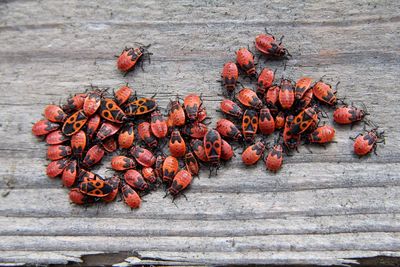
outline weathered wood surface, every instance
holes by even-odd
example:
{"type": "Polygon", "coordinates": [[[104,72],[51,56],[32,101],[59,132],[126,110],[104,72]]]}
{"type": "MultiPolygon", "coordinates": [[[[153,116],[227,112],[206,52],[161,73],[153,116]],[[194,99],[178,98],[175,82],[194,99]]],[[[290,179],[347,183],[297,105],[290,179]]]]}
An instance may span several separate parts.
{"type": "MultiPolygon", "coordinates": [[[[135,250],[150,263],[162,261],[166,264],[225,264],[229,263],[332,264],[356,263],[355,259],[380,255],[400,256],[400,135],[398,120],[400,95],[397,89],[398,85],[400,37],[400,1],[331,1],[308,3],[301,1],[193,1],[164,2],[152,1],[46,1],[0,1],[0,195],[0,263],[56,263],[79,262],[81,255],[135,250]],[[128,81],[141,94],[150,96],[156,92],[163,106],[171,96],[196,91],[203,92],[206,106],[214,118],[220,117],[214,110],[219,99],[220,86],[215,81],[224,62],[234,59],[234,50],[241,46],[247,46],[264,27],[279,35],[283,34],[293,56],[285,73],[296,79],[302,74],[317,78],[325,74],[333,81],[340,81],[339,94],[355,101],[364,101],[374,119],[387,133],[386,147],[378,150],[379,155],[360,159],[352,155],[350,137],[361,128],[337,127],[337,142],[326,149],[313,148],[313,154],[302,148],[300,153],[286,159],[284,169],[275,175],[265,172],[260,164],[255,168],[243,168],[238,157],[223,168],[217,177],[208,179],[204,173],[187,194],[189,201],[179,200],[176,206],[163,198],[163,192],[152,193],[138,211],[132,211],[120,203],[85,208],[69,205],[66,189],[61,188],[59,182],[48,179],[44,173],[46,147],[30,134],[31,123],[39,118],[46,103],[55,102],[92,84],[114,88],[128,81]],[[133,42],[152,43],[152,63],[124,78],[115,68],[114,54],[133,42]]],[[[271,66],[281,74],[282,62],[270,62],[271,66]]],[[[138,258],[132,257],[128,261],[139,263],[138,258]]]]}

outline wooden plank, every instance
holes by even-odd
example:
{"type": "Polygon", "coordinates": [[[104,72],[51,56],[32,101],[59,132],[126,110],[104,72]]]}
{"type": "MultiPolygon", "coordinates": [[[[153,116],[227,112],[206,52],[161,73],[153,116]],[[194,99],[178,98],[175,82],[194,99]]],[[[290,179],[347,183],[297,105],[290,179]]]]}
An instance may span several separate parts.
{"type": "Polygon", "coordinates": [[[245,219],[278,218],[290,216],[304,216],[335,215],[368,213],[379,214],[385,214],[397,213],[400,209],[398,205],[400,195],[398,186],[391,187],[344,188],[334,189],[316,189],[291,192],[253,192],[249,193],[233,192],[218,193],[194,192],[190,194],[187,202],[183,197],[177,202],[178,208],[170,201],[164,199],[164,192],[158,191],[144,198],[145,202],[140,209],[132,211],[126,206],[119,203],[112,203],[108,205],[98,205],[84,209],[78,206],[71,205],[67,200],[68,196],[63,189],[48,189],[44,190],[32,189],[12,189],[0,204],[0,213],[9,216],[57,217],[84,216],[130,218],[169,219],[203,220],[212,219],[245,219]]]}
{"type": "Polygon", "coordinates": [[[335,250],[398,251],[400,248],[400,233],[381,233],[338,234],[322,235],[303,235],[300,241],[297,235],[252,236],[240,237],[208,237],[204,236],[187,238],[186,236],[162,237],[152,236],[148,237],[142,236],[138,237],[132,236],[128,237],[98,236],[82,236],[78,237],[74,236],[40,236],[42,242],[37,242],[37,236],[8,236],[2,237],[3,242],[0,245],[0,250],[30,250],[45,251],[64,250],[81,251],[83,250],[112,252],[119,251],[122,247],[126,251],[136,250],[139,251],[170,251],[175,252],[179,250],[181,252],[217,252],[276,251],[330,251],[335,250]]]}
{"type": "MultiPolygon", "coordinates": [[[[103,0],[82,2],[66,1],[39,2],[31,1],[4,1],[0,3],[0,81],[0,199],[0,237],[0,263],[60,264],[83,261],[81,255],[129,250],[137,251],[140,255],[129,257],[125,263],[140,264],[319,264],[356,264],[355,258],[381,256],[399,256],[399,196],[400,136],[396,108],[400,100],[400,95],[394,92],[400,66],[399,3],[392,1],[315,2],[291,1],[271,1],[266,4],[251,0],[244,3],[223,1],[200,2],[184,0],[167,3],[152,0],[134,3],[118,0],[110,4],[103,0]],[[46,178],[44,172],[46,147],[30,134],[31,123],[39,119],[45,105],[82,90],[90,84],[113,88],[128,82],[142,95],[150,96],[156,93],[162,107],[171,97],[202,90],[206,106],[214,121],[221,116],[214,110],[219,100],[220,85],[215,82],[224,62],[234,59],[234,50],[252,42],[255,35],[265,27],[278,35],[286,34],[285,42],[294,56],[288,63],[286,75],[295,79],[304,74],[317,79],[326,73],[332,82],[341,81],[338,94],[352,100],[365,102],[373,119],[387,132],[387,143],[384,149],[378,149],[379,157],[368,157],[360,160],[352,154],[350,136],[361,130],[361,126],[337,128],[336,143],[326,149],[312,147],[313,155],[302,148],[299,153],[285,159],[285,167],[276,176],[265,172],[261,164],[253,168],[244,168],[238,157],[221,169],[219,176],[209,180],[204,172],[199,180],[195,180],[188,194],[189,201],[179,199],[176,206],[164,199],[161,191],[147,196],[140,211],[132,211],[120,203],[84,208],[69,205],[65,189],[60,188],[59,181],[46,178]],[[145,64],[145,72],[137,71],[123,78],[116,70],[113,54],[134,41],[152,44],[152,64],[145,64]]],[[[271,68],[278,68],[278,78],[282,75],[282,61],[267,62],[271,68]]],[[[105,165],[97,171],[105,175],[105,165]]]]}
{"type": "Polygon", "coordinates": [[[384,214],[331,215],[302,217],[290,216],[279,218],[243,219],[239,220],[229,219],[212,220],[214,219],[200,220],[158,219],[156,224],[153,219],[131,218],[109,218],[99,217],[94,220],[90,218],[74,217],[37,218],[33,217],[0,217],[0,235],[5,236],[70,236],[120,236],[124,237],[135,236],[173,236],[200,237],[206,232],[209,237],[230,237],[235,236],[239,237],[269,235],[294,235],[321,234],[363,233],[398,232],[400,228],[399,215],[395,214],[391,216],[384,214]]]}

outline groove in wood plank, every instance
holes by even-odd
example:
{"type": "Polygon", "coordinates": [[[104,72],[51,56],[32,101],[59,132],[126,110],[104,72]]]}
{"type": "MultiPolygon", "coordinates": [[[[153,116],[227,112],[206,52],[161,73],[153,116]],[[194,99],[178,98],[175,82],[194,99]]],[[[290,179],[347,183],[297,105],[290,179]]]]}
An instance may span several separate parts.
{"type": "Polygon", "coordinates": [[[0,250],[22,250],[53,251],[62,250],[83,251],[81,250],[111,252],[120,250],[121,246],[127,251],[133,250],[166,251],[176,251],[177,248],[182,252],[234,252],[279,251],[329,251],[333,250],[342,251],[352,250],[369,251],[398,251],[400,248],[400,233],[390,233],[379,233],[338,234],[318,235],[306,235],[299,241],[298,236],[286,235],[265,236],[227,237],[187,237],[183,236],[169,237],[147,237],[143,236],[139,237],[132,237],[66,236],[40,236],[41,241],[37,243],[39,236],[7,236],[2,237],[3,242],[0,245],[0,250]]]}
{"type": "MultiPolygon", "coordinates": [[[[171,202],[165,201],[163,192],[158,191],[143,199],[147,202],[138,210],[132,211],[127,207],[118,203],[93,206],[85,210],[78,206],[74,206],[65,201],[68,197],[62,189],[31,190],[15,189],[10,191],[0,204],[0,213],[9,216],[62,217],[76,216],[117,217],[160,219],[217,219],[280,218],[290,216],[338,215],[360,213],[396,213],[400,211],[398,203],[400,199],[399,187],[395,186],[387,188],[363,188],[341,189],[321,189],[293,192],[240,193],[193,193],[189,195],[188,201],[181,199],[177,202],[178,208],[171,202]]],[[[0,190],[1,195],[5,190],[0,190]]]]}
{"type": "Polygon", "coordinates": [[[90,218],[42,218],[0,217],[0,236],[66,236],[70,235],[79,236],[173,236],[202,237],[206,231],[208,237],[252,236],[271,235],[302,235],[354,233],[400,232],[400,215],[372,214],[361,215],[298,217],[291,216],[287,218],[278,219],[224,220],[194,220],[158,219],[156,224],[153,219],[119,218],[98,218],[94,220],[90,218]]]}

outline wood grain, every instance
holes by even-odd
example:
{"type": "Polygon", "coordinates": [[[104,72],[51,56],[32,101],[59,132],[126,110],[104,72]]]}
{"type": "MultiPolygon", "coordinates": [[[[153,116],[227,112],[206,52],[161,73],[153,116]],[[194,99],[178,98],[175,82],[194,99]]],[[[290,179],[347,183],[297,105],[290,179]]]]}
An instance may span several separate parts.
{"type": "MultiPolygon", "coordinates": [[[[199,264],[349,264],[357,262],[356,258],[380,256],[400,257],[400,190],[400,134],[398,118],[400,95],[396,90],[400,63],[400,3],[393,1],[282,1],[194,1],[184,0],[171,2],[147,1],[9,1],[0,1],[0,193],[0,263],[59,264],[83,261],[81,255],[126,252],[131,256],[124,263],[182,265],[199,264]],[[352,154],[352,142],[347,137],[355,135],[362,127],[337,127],[336,143],[326,148],[312,147],[312,154],[302,147],[299,154],[285,158],[284,168],[276,175],[267,173],[261,163],[257,167],[244,168],[237,157],[221,169],[217,177],[208,180],[206,171],[193,183],[186,199],[177,199],[177,206],[164,199],[161,191],[145,197],[141,209],[132,211],[120,203],[83,208],[68,204],[67,189],[61,188],[60,181],[48,179],[44,174],[46,146],[30,134],[31,123],[39,119],[45,105],[52,102],[57,103],[68,95],[84,90],[91,84],[113,88],[129,82],[138,94],[149,96],[156,93],[162,107],[173,97],[197,91],[203,92],[206,107],[215,122],[220,116],[215,110],[221,89],[216,80],[225,61],[234,60],[234,51],[241,46],[252,45],[255,35],[263,31],[265,27],[279,36],[285,35],[284,41],[293,56],[284,74],[295,79],[305,74],[317,79],[326,74],[326,79],[333,83],[340,80],[339,95],[366,104],[373,120],[387,133],[386,146],[377,148],[379,155],[359,159],[352,154]],[[138,70],[124,77],[116,70],[113,55],[134,42],[151,43],[152,62],[145,65],[145,71],[138,70]]],[[[278,69],[278,78],[283,74],[283,62],[260,60],[260,64],[278,69]]],[[[97,171],[105,175],[106,164],[97,171]]]]}

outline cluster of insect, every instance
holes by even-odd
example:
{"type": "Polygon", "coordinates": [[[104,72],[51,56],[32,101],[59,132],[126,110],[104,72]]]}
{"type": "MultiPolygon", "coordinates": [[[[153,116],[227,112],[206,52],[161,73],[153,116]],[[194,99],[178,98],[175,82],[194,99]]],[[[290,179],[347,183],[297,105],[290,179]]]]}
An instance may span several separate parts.
{"type": "MultiPolygon", "coordinates": [[[[44,119],[37,121],[32,128],[33,134],[43,138],[48,145],[47,158],[52,161],[47,167],[47,175],[51,178],[60,177],[64,186],[70,188],[69,196],[72,202],[80,205],[98,202],[110,202],[116,199],[119,192],[127,205],[132,208],[140,207],[141,197],[163,184],[167,194],[174,198],[190,185],[193,177],[199,174],[199,160],[213,168],[219,166],[220,159],[229,160],[233,155],[233,149],[226,141],[222,140],[218,132],[208,128],[206,121],[208,117],[200,95],[194,94],[186,95],[182,104],[178,97],[168,104],[166,117],[154,98],[137,97],[133,89],[127,85],[121,87],[112,94],[106,89],[93,88],[83,93],[76,94],[68,99],[64,105],[47,105],[44,111],[44,119]],[[101,161],[106,153],[119,153],[111,158],[111,167],[116,173],[112,177],[104,178],[90,170],[101,161]]],[[[117,68],[125,73],[132,70],[148,56],[147,47],[124,49],[117,60],[117,68]]]]}
{"type": "MultiPolygon", "coordinates": [[[[225,138],[242,143],[245,147],[242,154],[242,160],[245,165],[253,165],[263,158],[266,167],[269,171],[276,172],[282,167],[284,152],[289,155],[291,150],[297,150],[300,144],[309,143],[323,145],[334,141],[335,131],[334,126],[325,124],[320,125],[321,117],[326,117],[325,107],[334,109],[333,119],[336,124],[351,124],[362,121],[374,128],[361,134],[354,138],[354,153],[359,156],[364,156],[375,150],[378,143],[384,142],[383,132],[378,132],[376,125],[364,117],[368,114],[365,108],[347,104],[342,100],[337,98],[336,90],[322,80],[314,82],[310,77],[303,77],[295,82],[283,76],[278,82],[275,76],[275,71],[266,67],[258,74],[253,53],[246,48],[240,48],[236,53],[236,63],[230,62],[224,64],[221,75],[221,80],[226,98],[220,104],[220,111],[227,117],[219,120],[216,129],[225,138]],[[239,73],[256,82],[255,89],[242,87],[239,91],[238,86],[239,73]],[[277,132],[273,146],[269,147],[265,137],[277,132]]],[[[255,47],[262,57],[280,59],[287,59],[291,56],[282,43],[282,39],[278,41],[271,33],[259,34],[255,39],[255,47]]]]}
{"type": "MultiPolygon", "coordinates": [[[[336,90],[321,80],[314,82],[311,78],[303,77],[295,82],[283,77],[276,83],[275,72],[266,67],[258,74],[256,70],[253,53],[246,48],[240,48],[236,53],[236,63],[228,62],[223,67],[221,81],[227,97],[220,104],[220,110],[226,117],[218,121],[215,128],[208,127],[206,110],[200,94],[190,94],[181,99],[177,96],[164,110],[158,106],[154,96],[150,98],[140,97],[127,85],[121,87],[112,94],[108,90],[95,87],[70,97],[64,105],[48,105],[44,111],[44,119],[37,121],[32,128],[33,134],[43,138],[48,145],[47,158],[51,161],[46,172],[50,178],[61,177],[64,186],[70,188],[69,196],[72,202],[80,205],[103,201],[110,202],[116,199],[119,193],[126,204],[132,208],[140,207],[142,196],[164,185],[164,191],[174,199],[191,184],[194,176],[198,176],[201,165],[208,167],[211,175],[213,170],[217,171],[221,163],[229,160],[235,155],[231,143],[236,142],[243,145],[242,160],[245,165],[254,165],[263,157],[267,169],[275,173],[282,167],[284,152],[288,154],[302,143],[313,143],[323,145],[334,141],[335,129],[330,125],[320,125],[320,120],[324,115],[323,106],[332,107],[334,122],[338,124],[351,124],[362,121],[374,128],[355,137],[354,152],[361,157],[376,150],[377,144],[384,141],[384,136],[370,120],[365,119],[367,109],[346,104],[336,96],[336,90]],[[119,153],[111,158],[111,168],[116,172],[112,177],[104,178],[90,170],[101,161],[106,153],[119,153]],[[257,83],[256,89],[242,88],[237,92],[239,72],[257,83]],[[274,143],[270,148],[265,138],[277,132],[274,143]]],[[[255,47],[263,56],[284,59],[291,56],[286,48],[272,35],[267,33],[256,36],[255,47]]],[[[126,74],[151,55],[147,50],[149,45],[136,48],[125,48],[117,58],[117,69],[126,74]]]]}

